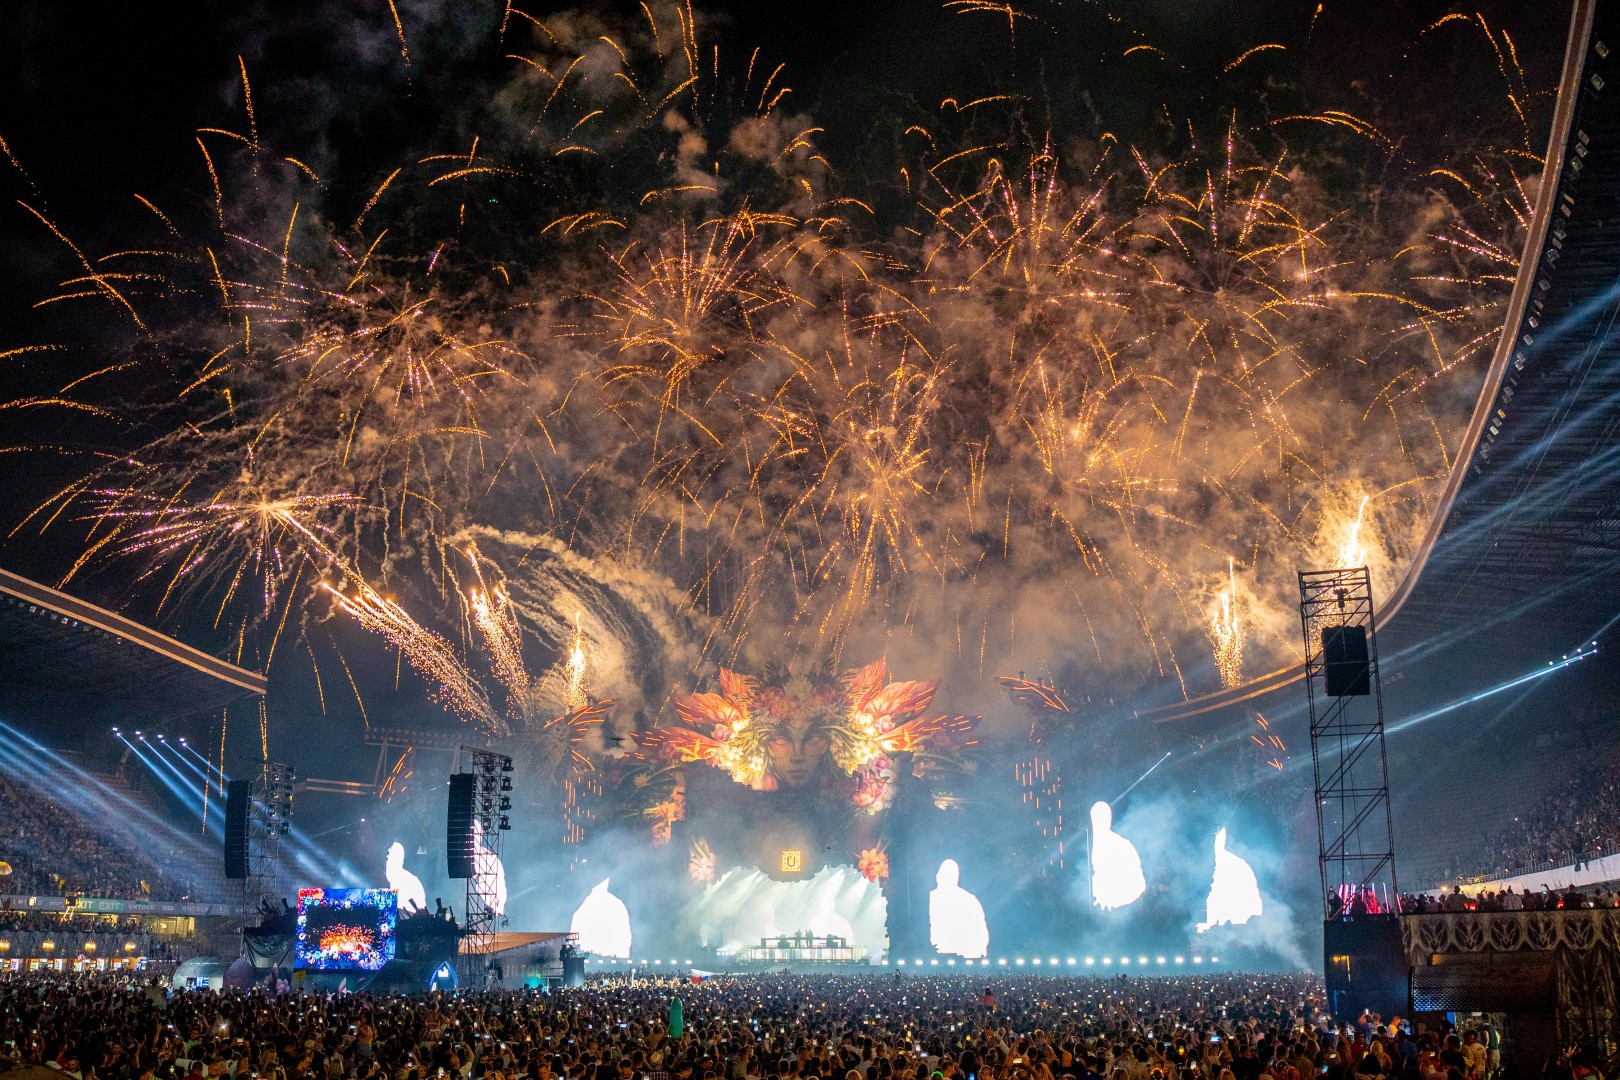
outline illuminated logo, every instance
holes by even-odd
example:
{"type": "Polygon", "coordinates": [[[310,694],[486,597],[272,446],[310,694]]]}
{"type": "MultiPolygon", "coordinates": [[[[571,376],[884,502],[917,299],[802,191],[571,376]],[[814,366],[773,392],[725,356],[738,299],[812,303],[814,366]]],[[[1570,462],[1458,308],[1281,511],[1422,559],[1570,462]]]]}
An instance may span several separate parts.
{"type": "Polygon", "coordinates": [[[781,854],[781,873],[799,873],[803,871],[803,858],[802,851],[795,849],[784,849],[781,854]]]}

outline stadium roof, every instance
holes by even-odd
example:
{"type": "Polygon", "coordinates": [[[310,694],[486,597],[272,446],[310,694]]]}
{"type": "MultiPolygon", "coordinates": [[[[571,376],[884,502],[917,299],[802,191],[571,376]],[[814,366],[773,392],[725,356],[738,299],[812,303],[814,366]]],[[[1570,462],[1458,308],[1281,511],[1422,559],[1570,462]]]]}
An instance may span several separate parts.
{"type": "Polygon", "coordinates": [[[1555,146],[1508,316],[1481,406],[1476,413],[1455,496],[1398,624],[1403,635],[1452,627],[1459,619],[1483,622],[1529,614],[1543,619],[1601,621],[1620,611],[1620,594],[1606,583],[1620,570],[1620,54],[1620,12],[1614,4],[1579,3],[1554,129],[1555,146]]]}
{"type": "MultiPolygon", "coordinates": [[[[1427,536],[1395,592],[1378,600],[1378,627],[1394,622],[1399,637],[1407,640],[1528,615],[1594,629],[1593,622],[1620,614],[1620,594],[1607,583],[1620,569],[1620,54],[1620,5],[1575,0],[1564,67],[1536,207],[1492,363],[1427,536]]],[[[1301,678],[1302,667],[1295,665],[1189,701],[1142,711],[1137,715],[1160,722],[1198,715],[1284,688],[1301,678]]]]}
{"type": "Polygon", "coordinates": [[[4,700],[7,718],[33,719],[50,724],[85,720],[136,724],[217,711],[235,700],[265,693],[266,677],[217,658],[117,614],[18,575],[0,569],[0,700],[4,700]]]}

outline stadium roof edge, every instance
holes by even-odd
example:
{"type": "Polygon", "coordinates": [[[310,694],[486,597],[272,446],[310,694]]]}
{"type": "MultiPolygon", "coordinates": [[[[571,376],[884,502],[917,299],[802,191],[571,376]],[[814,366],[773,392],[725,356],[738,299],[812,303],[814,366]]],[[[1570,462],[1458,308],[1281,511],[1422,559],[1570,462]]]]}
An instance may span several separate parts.
{"type": "MultiPolygon", "coordinates": [[[[1413,593],[1449,521],[1497,401],[1529,309],[1530,299],[1548,242],[1551,221],[1564,187],[1566,163],[1577,135],[1574,123],[1592,57],[1598,0],[1572,0],[1566,49],[1535,209],[1525,241],[1506,313],[1488,372],[1422,543],[1391,596],[1377,608],[1375,628],[1383,631],[1413,593]]],[[[1231,687],[1179,702],[1135,710],[1135,717],[1159,723],[1185,719],[1247,701],[1295,683],[1304,676],[1303,662],[1286,666],[1231,687]]]]}
{"type": "Polygon", "coordinates": [[[227,662],[115,613],[19,575],[0,569],[0,593],[85,624],[248,692],[263,695],[267,689],[267,679],[264,675],[227,662]]]}

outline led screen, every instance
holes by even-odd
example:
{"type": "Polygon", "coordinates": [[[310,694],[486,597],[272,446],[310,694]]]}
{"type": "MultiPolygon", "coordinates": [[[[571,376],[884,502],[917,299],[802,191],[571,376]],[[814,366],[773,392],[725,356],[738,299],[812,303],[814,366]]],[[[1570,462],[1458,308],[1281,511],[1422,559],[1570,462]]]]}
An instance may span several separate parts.
{"type": "Polygon", "coordinates": [[[301,889],[298,895],[295,963],[297,967],[313,970],[378,970],[395,957],[398,893],[387,889],[301,889]]]}

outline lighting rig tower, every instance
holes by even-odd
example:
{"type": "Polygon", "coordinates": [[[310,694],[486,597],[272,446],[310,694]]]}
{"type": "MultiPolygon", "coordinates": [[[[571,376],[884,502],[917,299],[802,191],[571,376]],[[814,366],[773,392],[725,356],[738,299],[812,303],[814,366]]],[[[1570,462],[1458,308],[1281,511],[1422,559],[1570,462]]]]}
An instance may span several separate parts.
{"type": "Polygon", "coordinates": [[[463,953],[468,959],[467,985],[475,985],[483,978],[490,957],[495,951],[495,936],[498,923],[503,922],[497,891],[503,833],[511,829],[510,820],[513,764],[512,757],[490,751],[461,747],[467,759],[467,770],[472,776],[472,819],[478,826],[472,838],[472,873],[466,878],[463,931],[463,953]]]}
{"type": "Polygon", "coordinates": [[[1389,911],[1398,898],[1381,695],[1369,570],[1362,568],[1299,572],[1311,745],[1314,773],[1324,914],[1331,919],[1360,899],[1375,911],[1389,911]]]}
{"type": "Polygon", "coordinates": [[[244,928],[257,916],[259,903],[265,899],[276,900],[285,894],[280,853],[282,837],[291,831],[295,774],[291,766],[274,762],[264,762],[257,777],[251,780],[232,780],[229,785],[234,789],[241,785],[241,812],[227,808],[226,841],[227,877],[241,877],[241,917],[244,928]],[[230,870],[233,844],[237,845],[237,870],[230,870]]]}

